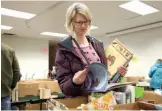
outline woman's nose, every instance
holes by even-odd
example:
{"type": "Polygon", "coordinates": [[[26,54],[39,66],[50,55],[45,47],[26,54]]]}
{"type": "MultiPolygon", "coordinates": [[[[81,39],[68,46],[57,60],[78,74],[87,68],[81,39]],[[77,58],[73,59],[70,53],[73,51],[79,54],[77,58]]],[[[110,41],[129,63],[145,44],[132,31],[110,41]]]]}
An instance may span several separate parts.
{"type": "Polygon", "coordinates": [[[84,28],[88,27],[87,26],[86,23],[82,23],[81,27],[84,28]]]}

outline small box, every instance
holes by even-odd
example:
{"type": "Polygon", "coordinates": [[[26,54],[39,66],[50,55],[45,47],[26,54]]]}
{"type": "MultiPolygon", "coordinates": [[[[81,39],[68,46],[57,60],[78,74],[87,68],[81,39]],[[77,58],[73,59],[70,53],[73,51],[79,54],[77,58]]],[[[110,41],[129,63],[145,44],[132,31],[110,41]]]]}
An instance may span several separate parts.
{"type": "Polygon", "coordinates": [[[144,88],[142,87],[137,87],[136,85],[135,90],[135,98],[143,98],[144,94],[144,88]]]}

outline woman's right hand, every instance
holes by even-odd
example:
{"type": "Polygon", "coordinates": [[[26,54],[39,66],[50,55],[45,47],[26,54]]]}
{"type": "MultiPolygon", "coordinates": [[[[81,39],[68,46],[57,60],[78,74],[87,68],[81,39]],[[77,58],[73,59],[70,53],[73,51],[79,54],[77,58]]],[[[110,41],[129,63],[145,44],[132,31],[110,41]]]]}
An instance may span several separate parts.
{"type": "Polygon", "coordinates": [[[88,72],[88,68],[84,68],[86,69],[79,71],[76,73],[75,74],[73,78],[73,83],[77,84],[78,85],[82,84],[85,80],[88,72]]]}

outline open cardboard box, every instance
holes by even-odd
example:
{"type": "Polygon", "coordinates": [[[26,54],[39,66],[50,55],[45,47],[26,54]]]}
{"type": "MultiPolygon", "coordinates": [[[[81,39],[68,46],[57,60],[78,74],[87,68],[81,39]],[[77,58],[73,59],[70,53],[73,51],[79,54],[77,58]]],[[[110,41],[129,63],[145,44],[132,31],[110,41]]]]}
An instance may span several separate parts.
{"type": "Polygon", "coordinates": [[[133,77],[125,77],[123,78],[125,82],[138,82],[142,80],[144,80],[144,76],[137,76],[133,77]]]}
{"type": "MultiPolygon", "coordinates": [[[[77,107],[81,105],[82,104],[86,104],[88,103],[88,99],[85,97],[74,97],[76,98],[72,98],[58,99],[55,100],[59,101],[61,103],[62,103],[68,108],[70,109],[68,110],[77,110],[77,107]]],[[[162,105],[162,96],[159,95],[151,91],[145,91],[144,94],[144,98],[139,101],[142,102],[148,102],[150,101],[155,103],[153,104],[157,104],[162,105]]],[[[113,109],[116,110],[139,110],[143,109],[144,110],[148,108],[146,107],[141,107],[140,103],[141,104],[143,103],[136,102],[134,103],[126,104],[122,104],[113,106],[113,109]]]]}
{"type": "Polygon", "coordinates": [[[39,88],[43,88],[50,89],[51,93],[52,92],[62,93],[60,88],[58,84],[58,81],[56,80],[52,81],[48,80],[28,80],[26,81],[22,81],[18,82],[17,89],[18,89],[18,93],[19,97],[23,97],[29,95],[37,96],[39,93],[39,88]]]}
{"type": "MultiPolygon", "coordinates": [[[[88,102],[88,98],[86,97],[73,97],[75,98],[70,98],[58,99],[54,99],[57,101],[63,104],[70,110],[77,110],[77,107],[81,105],[82,104],[87,104],[88,102]]],[[[147,110],[147,107],[141,107],[141,103],[135,102],[137,103],[123,104],[113,106],[113,109],[116,110],[139,110],[144,109],[142,110],[147,110]]],[[[162,106],[162,96],[159,95],[151,91],[145,91],[144,94],[144,98],[140,100],[143,101],[147,102],[151,101],[152,103],[152,101],[156,104],[161,104],[162,106]]],[[[38,105],[35,106],[36,105],[32,105],[32,107],[34,107],[34,109],[30,107],[26,108],[28,109],[39,110],[39,109],[38,105]]],[[[143,104],[142,106],[144,106],[143,104]]]]}
{"type": "Polygon", "coordinates": [[[162,104],[162,95],[159,95],[155,93],[152,91],[144,91],[144,95],[143,99],[140,100],[145,101],[154,101],[154,104],[162,104]]]}
{"type": "Polygon", "coordinates": [[[82,104],[87,104],[88,102],[88,98],[86,97],[73,97],[75,98],[70,98],[58,99],[54,99],[57,101],[65,105],[67,108],[72,109],[78,109],[76,108],[82,104]]]}
{"type": "MultiPolygon", "coordinates": [[[[29,104],[27,105],[26,105],[24,110],[40,110],[40,104],[29,104]]],[[[47,110],[47,105],[48,104],[44,103],[42,105],[42,110],[47,110]]]]}
{"type": "Polygon", "coordinates": [[[47,80],[49,79],[45,80],[46,79],[42,80],[26,80],[20,81],[18,82],[16,87],[12,92],[12,101],[18,101],[30,99],[39,99],[40,93],[40,89],[44,88],[45,89],[49,89],[52,95],[58,94],[62,94],[62,92],[60,88],[57,80],[47,80]]]}
{"type": "Polygon", "coordinates": [[[129,104],[124,104],[116,105],[114,106],[114,110],[158,110],[162,110],[162,104],[154,104],[140,101],[140,102],[133,103],[129,104]],[[159,108],[160,109],[157,109],[158,107],[155,106],[159,106],[159,108]]]}
{"type": "Polygon", "coordinates": [[[58,99],[49,99],[47,102],[48,106],[47,104],[47,109],[50,110],[79,110],[76,108],[82,104],[87,104],[88,102],[88,98],[86,97],[72,97],[74,98],[70,98],[58,99]]]}
{"type": "Polygon", "coordinates": [[[114,110],[142,110],[140,109],[145,110],[156,110],[152,104],[146,104],[149,102],[159,105],[161,105],[162,107],[162,96],[157,94],[152,91],[145,91],[144,93],[144,97],[140,100],[135,103],[128,104],[124,104],[116,105],[114,106],[114,110]]]}

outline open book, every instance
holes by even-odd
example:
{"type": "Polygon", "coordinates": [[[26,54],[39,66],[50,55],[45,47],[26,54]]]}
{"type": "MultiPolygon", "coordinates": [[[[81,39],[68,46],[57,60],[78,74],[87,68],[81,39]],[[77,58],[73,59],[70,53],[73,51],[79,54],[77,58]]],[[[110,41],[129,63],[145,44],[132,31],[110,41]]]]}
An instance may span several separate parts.
{"type": "Polygon", "coordinates": [[[98,90],[100,89],[97,90],[92,90],[89,92],[99,92],[104,93],[114,89],[124,87],[128,85],[135,85],[137,83],[135,82],[126,82],[124,83],[113,83],[107,84],[107,86],[103,89],[98,90]]]}
{"type": "Polygon", "coordinates": [[[91,73],[89,73],[89,82],[93,84],[89,85],[93,87],[87,88],[92,92],[106,92],[108,90],[112,90],[109,88],[116,87],[117,87],[129,84],[131,83],[116,83],[118,79],[119,79],[121,75],[120,74],[117,70],[117,69],[119,66],[123,66],[127,67],[127,66],[133,57],[133,54],[121,43],[116,39],[109,45],[109,47],[104,51],[106,51],[107,63],[107,67],[102,65],[98,63],[92,63],[89,68],[90,68],[91,73]],[[111,84],[114,83],[116,84],[111,84]],[[108,83],[109,81],[109,85],[108,83]]]}
{"type": "Polygon", "coordinates": [[[117,68],[120,66],[124,66],[126,67],[129,63],[133,57],[133,54],[127,49],[129,48],[125,48],[127,47],[123,45],[119,40],[115,39],[105,50],[105,52],[107,60],[107,67],[109,74],[108,76],[110,80],[117,72],[117,68]]]}

